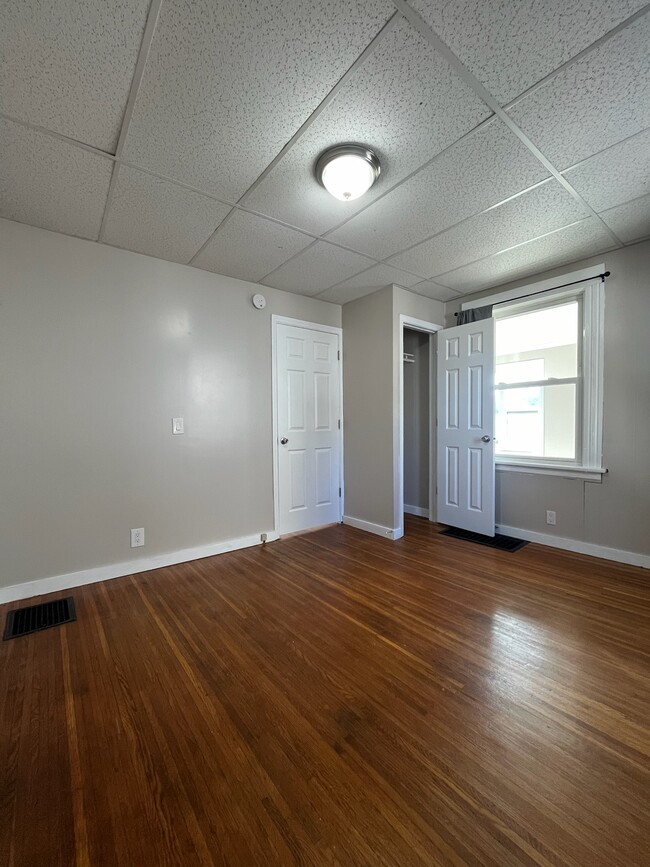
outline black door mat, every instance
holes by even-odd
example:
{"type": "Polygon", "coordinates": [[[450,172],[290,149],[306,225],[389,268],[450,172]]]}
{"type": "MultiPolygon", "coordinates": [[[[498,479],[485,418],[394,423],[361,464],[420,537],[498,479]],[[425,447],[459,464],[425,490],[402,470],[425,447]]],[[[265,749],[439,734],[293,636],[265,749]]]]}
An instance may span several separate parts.
{"type": "Polygon", "coordinates": [[[526,540],[519,539],[511,537],[505,535],[497,534],[493,537],[483,535],[475,532],[453,527],[449,527],[439,533],[443,535],[462,540],[509,552],[516,552],[528,544],[526,540]]]}
{"type": "Polygon", "coordinates": [[[6,640],[18,637],[76,620],[76,615],[73,597],[68,597],[28,607],[19,608],[8,612],[3,639],[6,640]]]}

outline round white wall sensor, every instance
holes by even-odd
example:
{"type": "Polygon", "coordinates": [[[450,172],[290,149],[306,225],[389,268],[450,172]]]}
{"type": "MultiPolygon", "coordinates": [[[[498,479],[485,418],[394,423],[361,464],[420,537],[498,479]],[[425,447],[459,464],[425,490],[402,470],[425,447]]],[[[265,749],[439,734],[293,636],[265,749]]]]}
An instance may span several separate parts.
{"type": "Polygon", "coordinates": [[[252,300],[253,304],[256,309],[264,309],[266,305],[266,301],[265,297],[261,294],[255,294],[252,300]]]}

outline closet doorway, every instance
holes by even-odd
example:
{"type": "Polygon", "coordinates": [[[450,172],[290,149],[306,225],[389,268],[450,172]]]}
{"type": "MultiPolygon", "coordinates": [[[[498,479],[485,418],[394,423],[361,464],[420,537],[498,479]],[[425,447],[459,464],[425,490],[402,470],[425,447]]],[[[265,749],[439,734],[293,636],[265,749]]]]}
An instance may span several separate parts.
{"type": "Polygon", "coordinates": [[[442,326],[401,316],[400,329],[402,358],[400,374],[400,452],[398,489],[400,517],[404,528],[404,513],[434,521],[436,517],[435,407],[436,359],[436,333],[442,326]]]}
{"type": "Polygon", "coordinates": [[[405,327],[404,331],[403,372],[403,398],[404,444],[403,458],[404,470],[404,513],[429,518],[430,512],[430,346],[431,335],[405,327]]]}

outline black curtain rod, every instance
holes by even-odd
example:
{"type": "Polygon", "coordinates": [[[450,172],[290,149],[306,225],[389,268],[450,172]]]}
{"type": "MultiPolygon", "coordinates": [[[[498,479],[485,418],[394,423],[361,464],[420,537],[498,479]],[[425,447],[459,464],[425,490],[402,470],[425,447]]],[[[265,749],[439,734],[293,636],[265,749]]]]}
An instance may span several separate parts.
{"type": "MultiPolygon", "coordinates": [[[[518,296],[503,302],[496,302],[496,304],[505,303],[509,303],[513,301],[520,300],[527,298],[532,297],[559,289],[564,288],[584,282],[589,282],[599,277],[604,282],[605,278],[609,277],[611,273],[609,270],[605,272],[591,277],[549,288],[549,289],[527,295],[518,296]]],[[[453,315],[458,317],[458,311],[453,315]]]]}

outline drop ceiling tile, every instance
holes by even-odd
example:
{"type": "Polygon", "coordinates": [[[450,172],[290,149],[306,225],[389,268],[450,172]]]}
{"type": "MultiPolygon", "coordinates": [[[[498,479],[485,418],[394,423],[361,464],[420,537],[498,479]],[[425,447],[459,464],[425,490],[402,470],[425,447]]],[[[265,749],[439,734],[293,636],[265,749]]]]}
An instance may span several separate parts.
{"type": "Polygon", "coordinates": [[[239,210],[233,210],[230,216],[220,227],[214,237],[192,263],[199,268],[249,281],[256,282],[313,242],[313,238],[276,223],[239,210]]]}
{"type": "MultiPolygon", "coordinates": [[[[331,233],[331,239],[378,258],[386,258],[433,235],[493,205],[547,177],[548,173],[501,121],[492,120],[449,148],[425,168],[331,233]]],[[[428,270],[422,277],[431,276],[428,270]]]]}
{"type": "Polygon", "coordinates": [[[342,304],[364,296],[393,283],[408,288],[420,281],[419,277],[404,271],[382,264],[378,264],[332,287],[319,295],[320,299],[342,304]]]}
{"type": "Polygon", "coordinates": [[[460,297],[460,293],[445,286],[440,285],[432,281],[423,281],[412,287],[411,291],[429,298],[443,302],[454,300],[460,297]]]}
{"type": "Polygon", "coordinates": [[[198,193],[190,191],[169,182],[128,167],[121,166],[115,187],[105,227],[104,240],[110,244],[171,261],[187,263],[230,211],[229,207],[198,193]]]}
{"type": "Polygon", "coordinates": [[[317,299],[331,303],[343,305],[359,299],[375,292],[384,287],[370,286],[347,287],[343,284],[332,287],[317,295],[317,299]]]}
{"type": "Polygon", "coordinates": [[[109,152],[115,151],[143,33],[149,4],[148,0],[66,0],[15,0],[2,5],[2,27],[0,31],[0,103],[5,113],[109,152]]]}
{"type": "Polygon", "coordinates": [[[305,295],[314,295],[364,270],[373,264],[371,260],[361,255],[321,241],[317,242],[283,265],[262,281],[266,285],[276,288],[305,295]]]}
{"type": "Polygon", "coordinates": [[[611,238],[596,218],[588,218],[582,222],[496,255],[438,276],[438,280],[463,294],[489,288],[554,267],[611,249],[613,245],[611,238]]]}
{"type": "Polygon", "coordinates": [[[441,3],[437,0],[410,0],[410,4],[497,99],[504,105],[553,71],[640,9],[646,0],[544,0],[501,0],[497,2],[469,2],[462,0],[441,3]]]}
{"type": "Polygon", "coordinates": [[[321,3],[305,3],[298,0],[258,0],[254,3],[242,3],[238,0],[195,0],[191,3],[170,0],[163,5],[129,130],[125,152],[128,159],[156,172],[179,179],[230,200],[238,199],[304,122],[392,14],[395,8],[386,0],[331,0],[321,3]]]}
{"type": "Polygon", "coordinates": [[[72,146],[52,137],[4,120],[0,120],[0,216],[47,229],[86,238],[97,239],[108,192],[114,162],[82,149],[72,146]]]}
{"type": "Polygon", "coordinates": [[[409,288],[421,280],[418,276],[388,265],[378,264],[372,266],[367,270],[344,281],[345,287],[353,287],[372,286],[378,288],[395,283],[405,288],[409,288]]]}
{"type": "Polygon", "coordinates": [[[315,233],[326,231],[364,207],[375,197],[407,176],[489,116],[489,110],[450,69],[448,65],[406,21],[402,21],[383,36],[373,52],[296,143],[244,201],[250,207],[315,233]],[[381,160],[382,172],[377,183],[363,198],[347,203],[335,200],[314,179],[314,165],[319,154],[329,146],[349,141],[365,143],[376,150],[381,160]]]}
{"type": "Polygon", "coordinates": [[[580,163],[565,173],[567,179],[584,199],[598,212],[608,209],[650,192],[650,128],[580,163]]]}
{"type": "Polygon", "coordinates": [[[558,169],[562,170],[579,161],[595,154],[650,126],[650,14],[647,14],[555,76],[515,104],[508,113],[558,169]]]}
{"type": "Polygon", "coordinates": [[[619,205],[609,210],[604,211],[601,216],[621,240],[627,243],[644,238],[650,237],[650,195],[646,195],[627,203],[619,205]]]}
{"type": "Polygon", "coordinates": [[[466,221],[405,252],[392,257],[391,264],[419,273],[440,274],[506,249],[587,217],[590,213],[572,197],[556,180],[550,179],[537,187],[466,221]]]}

